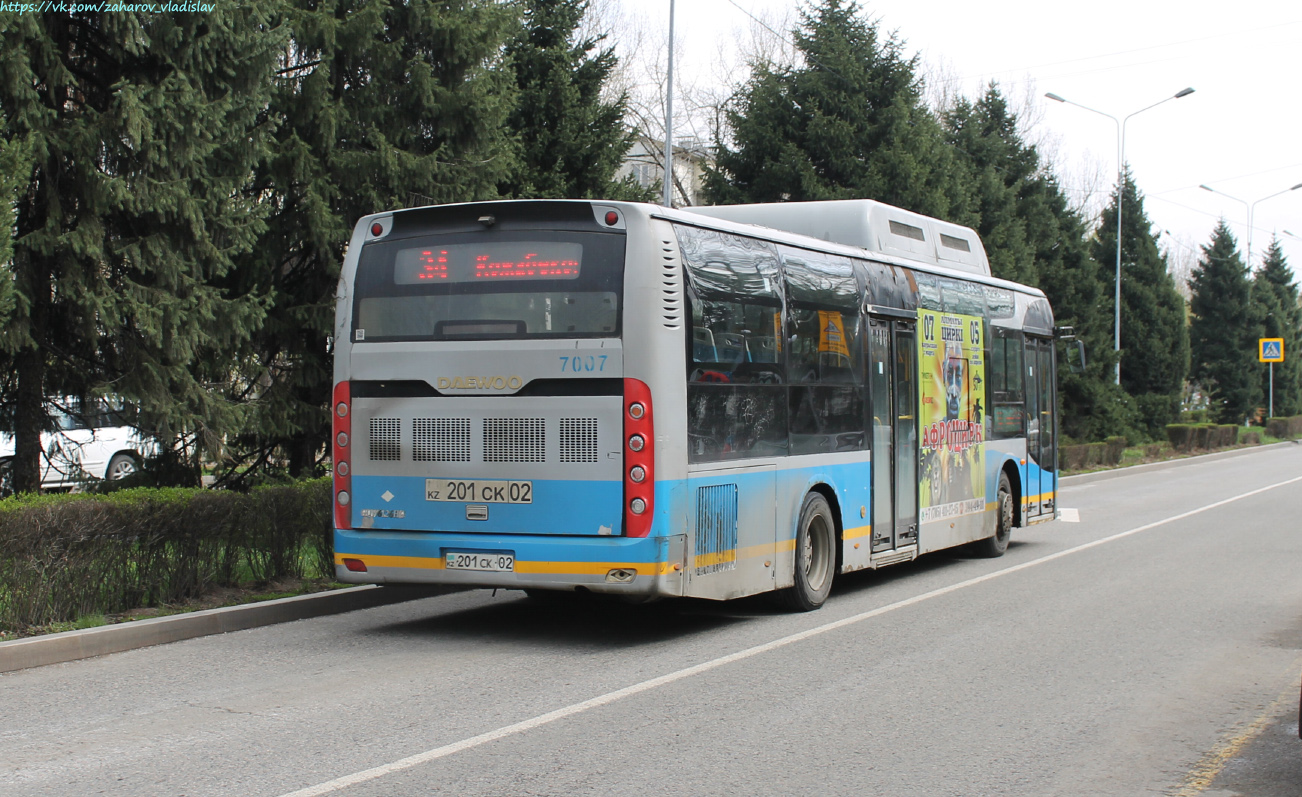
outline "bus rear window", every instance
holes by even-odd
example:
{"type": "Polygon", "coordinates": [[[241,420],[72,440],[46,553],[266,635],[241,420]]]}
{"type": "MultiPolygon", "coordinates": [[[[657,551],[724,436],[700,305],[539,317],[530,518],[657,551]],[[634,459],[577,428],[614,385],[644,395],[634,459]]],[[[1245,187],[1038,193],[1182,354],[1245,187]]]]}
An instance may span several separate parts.
{"type": "Polygon", "coordinates": [[[623,235],[537,230],[465,234],[434,235],[368,244],[359,258],[353,319],[353,339],[360,342],[397,341],[615,337],[619,335],[625,239],[623,235]]]}

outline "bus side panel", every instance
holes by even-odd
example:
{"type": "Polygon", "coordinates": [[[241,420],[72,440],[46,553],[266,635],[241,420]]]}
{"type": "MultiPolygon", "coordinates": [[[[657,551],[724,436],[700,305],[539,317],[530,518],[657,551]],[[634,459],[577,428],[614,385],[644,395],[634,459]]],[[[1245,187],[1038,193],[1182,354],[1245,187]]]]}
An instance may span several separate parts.
{"type": "Polygon", "coordinates": [[[871,504],[872,466],[868,451],[857,452],[790,458],[778,471],[776,501],[778,506],[777,537],[776,586],[780,588],[794,584],[794,555],[797,526],[805,497],[815,489],[832,492],[831,506],[838,522],[838,532],[841,539],[841,573],[867,568],[871,565],[871,524],[868,511],[871,504]]]}
{"type": "Polygon", "coordinates": [[[715,599],[732,599],[773,589],[776,538],[775,525],[775,466],[771,464],[750,464],[740,467],[714,468],[693,472],[687,481],[689,499],[688,536],[690,543],[687,565],[687,592],[688,596],[715,599]]]}

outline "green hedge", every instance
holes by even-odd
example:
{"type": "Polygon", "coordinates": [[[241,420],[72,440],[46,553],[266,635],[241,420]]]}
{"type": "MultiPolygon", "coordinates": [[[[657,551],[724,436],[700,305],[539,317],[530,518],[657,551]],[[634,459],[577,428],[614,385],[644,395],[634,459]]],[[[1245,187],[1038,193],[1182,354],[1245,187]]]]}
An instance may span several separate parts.
{"type": "Polygon", "coordinates": [[[1238,443],[1239,426],[1232,424],[1223,424],[1202,423],[1198,424],[1171,424],[1166,426],[1167,437],[1173,449],[1183,452],[1191,452],[1197,450],[1211,450],[1232,446],[1238,443]]]}
{"type": "Polygon", "coordinates": [[[0,501],[0,629],[17,631],[89,615],[113,613],[196,598],[212,587],[264,584],[285,577],[318,578],[334,576],[329,478],[293,484],[260,487],[247,494],[195,489],[130,489],[103,495],[18,496],[0,501]]]}
{"type": "Polygon", "coordinates": [[[1266,425],[1267,433],[1274,437],[1282,439],[1294,439],[1302,437],[1302,415],[1284,418],[1268,418],[1266,425]]]}
{"type": "Polygon", "coordinates": [[[1120,436],[1106,438],[1106,442],[1065,446],[1061,447],[1059,454],[1060,460],[1059,464],[1062,469],[1068,471],[1078,471],[1098,467],[1112,467],[1119,464],[1127,446],[1127,438],[1120,436]]]}

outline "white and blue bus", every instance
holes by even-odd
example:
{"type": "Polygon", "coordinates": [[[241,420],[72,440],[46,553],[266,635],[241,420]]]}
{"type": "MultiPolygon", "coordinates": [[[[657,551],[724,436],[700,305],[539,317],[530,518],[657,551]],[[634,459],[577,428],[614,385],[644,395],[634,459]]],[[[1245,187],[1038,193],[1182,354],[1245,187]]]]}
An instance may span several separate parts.
{"type": "Polygon", "coordinates": [[[1005,551],[1013,527],[1054,519],[1056,482],[1055,364],[1052,310],[1041,291],[991,277],[983,246],[973,230],[866,200],[676,209],[637,203],[532,200],[458,204],[380,213],[358,221],[342,268],[334,334],[334,556],[341,582],[442,584],[535,591],[576,589],[646,600],[676,595],[725,600],[774,590],[795,610],[822,605],[837,574],[912,560],[925,553],[964,544],[993,557],[1005,551]]]}

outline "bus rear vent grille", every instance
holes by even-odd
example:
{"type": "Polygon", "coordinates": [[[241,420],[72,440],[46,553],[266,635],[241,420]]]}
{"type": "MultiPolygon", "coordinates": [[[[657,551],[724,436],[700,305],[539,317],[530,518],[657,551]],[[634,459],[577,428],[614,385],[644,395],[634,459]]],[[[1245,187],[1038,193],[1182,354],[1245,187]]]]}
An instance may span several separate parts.
{"type": "Polygon", "coordinates": [[[738,488],[736,484],[698,487],[697,504],[697,524],[695,562],[695,572],[699,575],[736,569],[736,561],[738,538],[738,488]]]}
{"type": "Polygon", "coordinates": [[[484,462],[511,462],[540,463],[545,462],[545,423],[543,418],[499,418],[495,419],[484,419],[483,426],[484,462]]]}
{"type": "Polygon", "coordinates": [[[665,328],[677,329],[681,326],[683,311],[683,298],[682,271],[678,256],[676,242],[671,239],[662,241],[662,313],[665,328]]]}
{"type": "Polygon", "coordinates": [[[559,429],[559,449],[560,461],[564,463],[594,463],[598,461],[598,451],[597,418],[561,418],[559,429]]]}
{"type": "Polygon", "coordinates": [[[394,418],[371,418],[369,424],[369,452],[371,461],[398,461],[401,456],[401,420],[394,418]]]}
{"type": "Polygon", "coordinates": [[[469,462],[471,458],[470,418],[428,419],[419,418],[413,420],[413,460],[418,461],[447,462],[469,462]]]}

